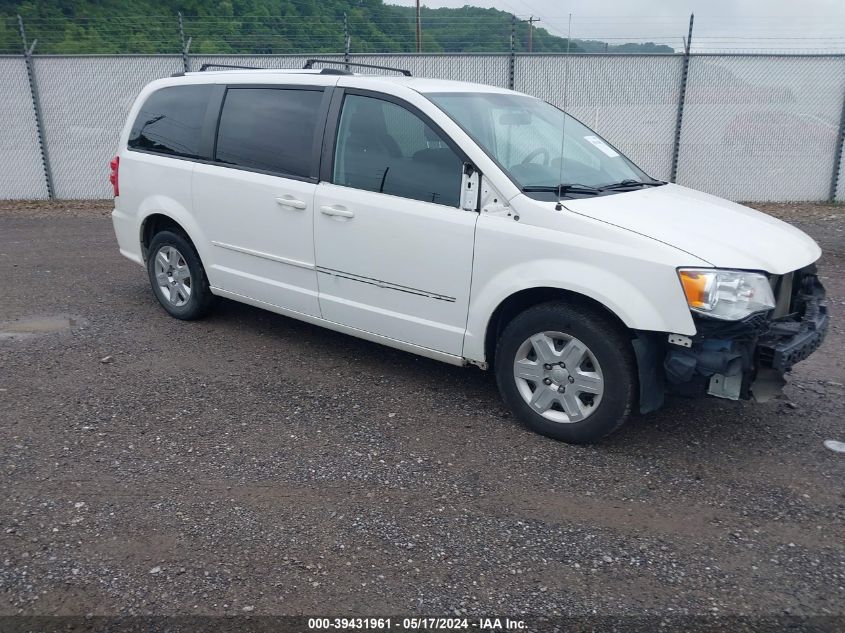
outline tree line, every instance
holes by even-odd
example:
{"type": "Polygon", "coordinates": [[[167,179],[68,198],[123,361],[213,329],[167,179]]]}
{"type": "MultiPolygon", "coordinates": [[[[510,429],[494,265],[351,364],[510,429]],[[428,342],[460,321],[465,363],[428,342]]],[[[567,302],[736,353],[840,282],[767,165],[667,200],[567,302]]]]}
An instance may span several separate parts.
{"type": "MultiPolygon", "coordinates": [[[[265,54],[342,53],[347,33],[354,53],[414,52],[416,47],[414,8],[388,5],[381,0],[135,0],[131,4],[117,0],[0,0],[0,53],[16,53],[22,46],[16,15],[23,16],[28,42],[37,39],[36,53],[69,54],[178,53],[183,38],[191,38],[190,51],[199,54],[265,54]],[[181,33],[177,13],[183,16],[181,33]]],[[[467,6],[459,9],[422,9],[422,51],[432,53],[483,52],[509,52],[511,45],[511,14],[499,10],[467,6]]],[[[568,40],[535,26],[531,38],[533,53],[585,52],[632,53],[674,53],[671,47],[651,43],[611,45],[601,41],[568,40]]],[[[514,47],[519,53],[528,51],[528,23],[516,22],[514,47]]]]}

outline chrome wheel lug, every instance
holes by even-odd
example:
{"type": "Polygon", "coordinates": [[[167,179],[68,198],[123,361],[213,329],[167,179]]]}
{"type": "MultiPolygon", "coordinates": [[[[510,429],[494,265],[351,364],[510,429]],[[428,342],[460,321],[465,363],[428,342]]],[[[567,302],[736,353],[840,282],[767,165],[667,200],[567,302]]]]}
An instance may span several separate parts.
{"type": "Polygon", "coordinates": [[[558,392],[563,393],[565,392],[565,387],[561,385],[561,386],[558,387],[558,392]]]}
{"type": "Polygon", "coordinates": [[[544,365],[544,369],[547,370],[547,371],[552,369],[552,365],[547,363],[545,364],[544,365]]]}
{"type": "Polygon", "coordinates": [[[560,367],[565,369],[566,367],[566,366],[564,362],[560,362],[559,365],[560,367]]]}
{"type": "Polygon", "coordinates": [[[551,385],[552,382],[550,378],[545,378],[543,381],[545,385],[551,385]]]}
{"type": "Polygon", "coordinates": [[[574,377],[570,376],[568,377],[568,381],[569,383],[573,383],[575,382],[574,377]]]}

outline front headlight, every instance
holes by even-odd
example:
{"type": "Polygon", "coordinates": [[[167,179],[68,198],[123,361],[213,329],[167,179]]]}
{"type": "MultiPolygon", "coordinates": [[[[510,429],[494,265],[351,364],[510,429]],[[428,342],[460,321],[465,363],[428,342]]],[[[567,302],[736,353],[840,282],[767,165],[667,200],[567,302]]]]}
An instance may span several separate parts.
{"type": "Polygon", "coordinates": [[[775,299],[767,277],[761,274],[741,271],[710,269],[680,269],[678,272],[690,310],[715,318],[725,320],[739,320],[756,312],[773,309],[775,305],[775,299]]]}

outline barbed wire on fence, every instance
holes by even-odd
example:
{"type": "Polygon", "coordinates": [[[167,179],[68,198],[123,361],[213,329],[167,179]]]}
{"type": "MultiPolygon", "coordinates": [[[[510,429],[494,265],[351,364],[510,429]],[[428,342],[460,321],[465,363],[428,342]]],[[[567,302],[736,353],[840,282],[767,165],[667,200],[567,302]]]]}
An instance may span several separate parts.
{"type": "Polygon", "coordinates": [[[837,55],[823,43],[845,41],[845,37],[800,35],[782,36],[693,35],[667,20],[641,21],[621,26],[649,37],[635,38],[619,32],[601,39],[597,33],[610,32],[608,20],[574,19],[568,55],[537,38],[533,52],[527,49],[529,24],[518,19],[461,19],[423,21],[423,55],[415,53],[414,21],[392,18],[376,26],[360,16],[348,15],[346,19],[166,16],[125,16],[112,20],[33,18],[14,24],[0,18],[0,51],[14,56],[0,58],[7,106],[0,110],[0,127],[7,132],[0,146],[0,197],[94,197],[107,194],[105,183],[91,165],[106,163],[133,97],[149,81],[210,62],[281,68],[301,68],[307,56],[350,58],[366,63],[409,67],[416,75],[492,84],[529,93],[568,109],[631,156],[657,178],[673,179],[732,199],[845,200],[845,167],[842,162],[845,120],[845,55],[837,55]],[[465,34],[481,32],[486,44],[475,51],[465,34]],[[108,54],[77,55],[88,48],[105,47],[108,54]],[[797,54],[788,54],[783,45],[795,41],[797,54]]]}
{"type": "MultiPolygon", "coordinates": [[[[351,52],[366,53],[416,52],[415,25],[412,15],[388,14],[375,21],[371,15],[353,12],[346,16],[183,16],[181,27],[178,15],[129,15],[106,18],[28,16],[23,19],[30,41],[37,41],[36,54],[162,54],[182,52],[182,35],[191,39],[191,50],[203,54],[278,54],[344,52],[348,33],[351,52]]],[[[515,52],[565,52],[571,17],[571,53],[679,53],[684,50],[687,16],[655,16],[607,17],[544,15],[539,22],[527,14],[515,13],[512,17],[500,11],[482,15],[440,14],[432,11],[422,13],[422,51],[430,53],[478,52],[509,53],[513,29],[515,52]]],[[[845,53],[845,37],[838,25],[805,16],[776,21],[761,18],[735,20],[727,27],[709,16],[694,39],[692,53],[753,51],[759,53],[845,53]]],[[[0,54],[17,54],[22,51],[16,16],[0,14],[0,54]]]]}

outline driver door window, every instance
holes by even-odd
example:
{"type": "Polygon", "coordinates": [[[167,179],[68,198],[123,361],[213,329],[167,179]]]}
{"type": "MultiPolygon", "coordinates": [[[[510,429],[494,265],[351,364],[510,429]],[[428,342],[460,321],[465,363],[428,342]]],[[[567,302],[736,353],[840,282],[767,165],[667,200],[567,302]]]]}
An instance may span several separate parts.
{"type": "Polygon", "coordinates": [[[357,95],[347,95],[344,100],[338,132],[334,163],[333,183],[340,185],[458,208],[462,173],[462,161],[440,136],[428,124],[406,109],[389,101],[357,95]]]}

